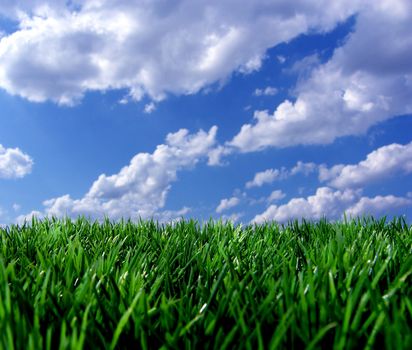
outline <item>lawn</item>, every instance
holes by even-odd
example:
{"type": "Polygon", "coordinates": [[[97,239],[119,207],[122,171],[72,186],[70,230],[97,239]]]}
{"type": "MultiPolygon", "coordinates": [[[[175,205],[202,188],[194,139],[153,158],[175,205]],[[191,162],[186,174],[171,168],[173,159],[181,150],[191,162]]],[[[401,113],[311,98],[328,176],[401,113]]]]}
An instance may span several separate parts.
{"type": "Polygon", "coordinates": [[[365,218],[332,222],[326,220],[291,222],[287,224],[240,225],[212,221],[201,224],[195,221],[182,221],[171,224],[162,224],[152,221],[97,222],[81,218],[75,221],[68,219],[35,220],[25,225],[0,228],[0,349],[104,349],[143,348],[197,349],[201,348],[296,349],[334,348],[339,349],[369,348],[412,349],[412,227],[401,217],[392,220],[365,218]]]}

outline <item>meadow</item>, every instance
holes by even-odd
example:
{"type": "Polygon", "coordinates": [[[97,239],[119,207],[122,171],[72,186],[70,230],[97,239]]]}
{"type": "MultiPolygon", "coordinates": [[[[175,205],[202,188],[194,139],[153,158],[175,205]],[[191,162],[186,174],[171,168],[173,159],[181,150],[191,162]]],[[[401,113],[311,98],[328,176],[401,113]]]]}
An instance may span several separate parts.
{"type": "Polygon", "coordinates": [[[0,227],[0,349],[158,349],[240,348],[253,349],[346,349],[371,348],[412,349],[412,227],[401,217],[392,220],[365,218],[332,222],[326,220],[293,222],[283,225],[272,223],[244,226],[212,221],[201,224],[195,221],[180,221],[169,225],[150,221],[94,222],[81,217],[75,221],[68,219],[35,220],[22,226],[0,227]]]}

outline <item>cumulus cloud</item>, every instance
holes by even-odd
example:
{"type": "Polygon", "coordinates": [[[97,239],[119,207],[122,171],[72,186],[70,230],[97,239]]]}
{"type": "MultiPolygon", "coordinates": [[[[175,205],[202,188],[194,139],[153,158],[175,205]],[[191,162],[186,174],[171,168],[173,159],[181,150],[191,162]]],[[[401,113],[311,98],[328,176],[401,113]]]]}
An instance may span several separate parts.
{"type": "Polygon", "coordinates": [[[318,169],[318,167],[315,163],[311,162],[306,162],[298,161],[296,165],[290,170],[290,175],[304,174],[306,176],[314,172],[318,169]]]}
{"type": "Polygon", "coordinates": [[[405,207],[412,205],[412,200],[407,198],[393,196],[392,194],[387,196],[377,196],[373,198],[363,197],[354,205],[346,210],[347,215],[355,217],[361,215],[386,215],[389,209],[393,210],[393,209],[405,207]]]}
{"type": "Polygon", "coordinates": [[[216,213],[220,213],[224,211],[228,210],[236,206],[240,203],[240,199],[236,197],[232,197],[228,199],[222,199],[216,209],[216,213]]]}
{"type": "Polygon", "coordinates": [[[306,198],[301,197],[291,199],[288,203],[279,206],[275,205],[270,205],[262,214],[256,215],[252,221],[258,223],[274,220],[281,222],[285,222],[292,219],[299,219],[303,218],[310,219],[318,219],[325,217],[332,219],[337,219],[342,217],[345,212],[349,215],[355,216],[362,215],[377,215],[388,212],[397,208],[402,208],[412,205],[412,200],[407,198],[400,197],[396,197],[392,195],[384,196],[377,196],[373,198],[365,197],[361,197],[361,190],[346,189],[344,190],[335,190],[328,187],[322,187],[317,189],[316,193],[306,198]]]}
{"type": "Polygon", "coordinates": [[[408,0],[396,0],[394,1],[365,1],[357,16],[355,28],[341,47],[337,48],[329,61],[314,67],[308,77],[300,80],[295,89],[296,99],[283,101],[272,113],[265,111],[255,111],[253,123],[243,125],[240,131],[227,145],[241,152],[257,151],[269,147],[286,147],[295,145],[328,144],[342,136],[363,134],[373,125],[398,115],[403,115],[412,113],[412,30],[412,3],[408,0]]]}
{"type": "Polygon", "coordinates": [[[360,5],[358,0],[314,1],[298,0],[293,2],[282,0],[274,2],[265,0],[244,2],[241,7],[235,0],[223,0],[218,2],[182,0],[176,1],[117,1],[113,0],[93,1],[58,1],[52,0],[13,1],[7,0],[0,5],[0,13],[18,22],[19,30],[7,35],[0,42],[0,86],[10,93],[38,102],[49,100],[62,104],[71,105],[79,101],[87,91],[105,91],[111,89],[129,89],[129,98],[139,100],[146,94],[156,101],[161,101],[168,93],[179,94],[193,94],[216,82],[226,80],[235,70],[246,74],[260,68],[267,49],[310,30],[320,32],[331,30],[337,23],[344,20],[357,11],[360,5]]]}
{"type": "Polygon", "coordinates": [[[264,185],[265,184],[269,184],[274,182],[275,180],[282,179],[286,178],[287,174],[286,170],[287,169],[284,168],[280,169],[268,169],[264,171],[256,173],[253,179],[253,180],[247,182],[245,186],[245,187],[249,189],[255,187],[260,187],[264,185]]]}
{"type": "Polygon", "coordinates": [[[328,181],[328,185],[338,188],[359,187],[396,175],[403,174],[408,174],[412,172],[412,142],[406,145],[392,144],[381,147],[368,154],[365,160],[353,165],[347,165],[339,164],[329,168],[321,166],[319,170],[319,181],[328,181]]]}
{"type": "Polygon", "coordinates": [[[228,155],[231,154],[231,150],[221,145],[219,145],[210,151],[208,155],[209,159],[208,160],[208,165],[213,166],[222,166],[226,164],[222,159],[223,157],[228,155]]]}
{"type": "Polygon", "coordinates": [[[202,159],[207,157],[208,153],[215,143],[217,128],[214,126],[207,132],[201,130],[195,134],[189,134],[188,130],[182,129],[175,133],[171,133],[167,135],[165,144],[158,145],[154,153],[140,153],[133,157],[128,165],[124,167],[116,174],[109,176],[102,174],[94,182],[84,197],[79,199],[74,199],[69,195],[65,195],[44,201],[45,208],[43,212],[35,212],[19,217],[18,222],[32,216],[55,216],[59,217],[66,216],[75,217],[83,215],[99,219],[107,215],[113,220],[121,217],[142,218],[152,217],[159,218],[178,217],[188,212],[188,207],[176,212],[161,210],[165,205],[168,193],[172,184],[177,178],[177,172],[186,169],[191,169],[202,159]]]}
{"type": "Polygon", "coordinates": [[[33,164],[33,161],[30,156],[21,151],[19,148],[6,148],[0,144],[0,179],[6,179],[21,178],[25,176],[31,172],[33,164]]]}

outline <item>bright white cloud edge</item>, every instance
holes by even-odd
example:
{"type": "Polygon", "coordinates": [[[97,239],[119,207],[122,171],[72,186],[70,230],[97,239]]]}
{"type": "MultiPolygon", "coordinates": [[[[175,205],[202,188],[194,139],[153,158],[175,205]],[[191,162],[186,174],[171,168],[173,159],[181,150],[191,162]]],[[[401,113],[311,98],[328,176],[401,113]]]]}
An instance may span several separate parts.
{"type": "Polygon", "coordinates": [[[182,129],[174,133],[169,133],[164,144],[158,145],[154,153],[140,153],[133,157],[128,165],[124,167],[116,174],[109,176],[102,174],[94,182],[85,196],[79,199],[72,199],[70,195],[65,195],[47,200],[43,203],[45,207],[43,211],[35,211],[27,215],[22,215],[17,218],[17,222],[28,220],[33,216],[44,217],[49,216],[64,217],[62,216],[75,217],[81,215],[98,219],[107,216],[115,220],[123,217],[128,218],[152,218],[165,221],[187,214],[191,209],[186,207],[176,211],[163,210],[172,183],[176,181],[178,172],[185,169],[191,169],[200,161],[207,158],[210,151],[215,146],[216,140],[217,127],[213,126],[208,132],[201,130],[193,135],[186,129],[182,129]]]}
{"type": "Polygon", "coordinates": [[[178,2],[146,1],[140,5],[130,1],[57,1],[4,1],[0,6],[0,13],[19,22],[19,30],[3,37],[0,42],[0,86],[11,94],[18,95],[35,102],[50,100],[60,104],[71,105],[77,103],[87,91],[105,91],[113,89],[126,89],[130,92],[121,102],[131,99],[139,100],[145,95],[158,102],[169,94],[193,94],[214,83],[223,81],[235,71],[246,73],[259,69],[268,49],[280,43],[288,41],[308,30],[322,32],[330,30],[361,8],[358,0],[322,0],[311,2],[305,0],[269,2],[265,0],[245,2],[240,6],[232,0],[224,0],[213,3],[201,1],[183,0],[178,2]]]}
{"type": "Polygon", "coordinates": [[[216,213],[222,213],[222,212],[230,209],[236,206],[240,203],[240,199],[236,197],[232,197],[230,198],[226,198],[222,199],[216,209],[216,213]]]}
{"type": "Polygon", "coordinates": [[[18,148],[6,148],[0,144],[0,179],[12,179],[21,178],[31,173],[33,165],[33,161],[31,157],[27,154],[22,151],[18,148]]]}
{"type": "Polygon", "coordinates": [[[412,38],[412,3],[407,0],[393,1],[365,1],[363,9],[358,13],[354,30],[341,47],[336,49],[331,59],[325,63],[316,65],[311,71],[308,78],[300,80],[295,89],[296,99],[283,101],[272,114],[267,110],[255,112],[253,123],[243,125],[238,133],[226,146],[226,153],[235,152],[254,152],[270,147],[282,148],[297,145],[329,144],[339,137],[364,134],[370,127],[393,117],[412,113],[412,38]]]}
{"type": "Polygon", "coordinates": [[[405,145],[397,144],[391,144],[383,146],[369,153],[365,159],[356,164],[339,164],[328,168],[324,165],[317,166],[316,164],[299,162],[289,173],[319,170],[319,179],[322,183],[326,181],[330,187],[326,186],[318,188],[315,194],[307,197],[292,198],[288,203],[281,205],[270,205],[263,213],[256,215],[252,221],[256,223],[273,220],[283,222],[291,219],[308,218],[318,219],[324,216],[330,218],[341,218],[345,212],[348,216],[371,215],[381,215],[397,209],[404,209],[412,205],[411,195],[408,191],[405,197],[390,195],[377,195],[373,198],[361,196],[364,187],[372,183],[385,180],[397,174],[402,176],[412,173],[412,142],[405,145]]]}
{"type": "Polygon", "coordinates": [[[372,198],[361,196],[362,191],[353,189],[337,190],[327,187],[321,187],[317,189],[315,194],[307,197],[294,198],[285,204],[281,205],[271,205],[262,213],[255,216],[252,222],[257,223],[261,223],[274,220],[280,222],[286,222],[293,219],[320,219],[323,217],[330,219],[341,219],[345,213],[350,217],[355,217],[365,215],[372,215],[376,216],[384,214],[388,214],[388,211],[400,208],[404,208],[412,205],[412,199],[390,195],[384,196],[376,196],[372,198]]]}
{"type": "Polygon", "coordinates": [[[337,188],[344,189],[342,188],[362,187],[368,184],[386,179],[396,175],[400,176],[412,173],[412,142],[405,145],[397,144],[396,143],[380,147],[367,155],[366,159],[361,161],[357,164],[348,165],[338,164],[328,168],[322,164],[319,169],[319,180],[323,182],[328,181],[328,185],[337,188]]]}

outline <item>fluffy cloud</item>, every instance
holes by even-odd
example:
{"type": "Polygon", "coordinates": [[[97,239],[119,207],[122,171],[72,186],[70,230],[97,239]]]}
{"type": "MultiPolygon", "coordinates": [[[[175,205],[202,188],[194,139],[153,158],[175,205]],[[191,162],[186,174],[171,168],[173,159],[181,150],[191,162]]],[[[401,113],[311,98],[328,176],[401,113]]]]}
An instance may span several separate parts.
{"type": "Polygon", "coordinates": [[[274,182],[276,180],[283,180],[287,178],[301,173],[307,176],[318,169],[318,166],[314,163],[311,162],[307,163],[300,161],[299,160],[295,166],[292,169],[288,170],[284,167],[277,169],[268,169],[264,171],[256,173],[253,180],[247,182],[245,187],[249,189],[255,187],[260,187],[265,184],[269,184],[274,182]]]}
{"type": "Polygon", "coordinates": [[[227,210],[232,208],[236,206],[240,203],[240,199],[236,197],[233,197],[229,199],[222,199],[220,202],[220,203],[216,209],[216,213],[220,213],[227,210]]]}
{"type": "Polygon", "coordinates": [[[286,147],[294,145],[327,144],[342,136],[364,134],[371,126],[394,116],[412,113],[412,52],[412,3],[408,0],[396,0],[394,1],[365,1],[357,16],[355,30],[348,37],[343,46],[335,50],[332,58],[324,64],[320,64],[313,68],[308,78],[300,80],[295,89],[296,97],[294,101],[286,100],[278,106],[272,114],[267,111],[255,111],[253,123],[243,125],[240,131],[227,146],[242,152],[258,151],[267,147],[286,147]]]}
{"type": "Polygon", "coordinates": [[[329,168],[321,166],[319,170],[319,177],[320,181],[329,181],[328,185],[338,188],[359,187],[399,174],[407,174],[412,172],[412,142],[406,145],[394,144],[387,145],[379,148],[367,155],[366,159],[354,165],[345,165],[339,164],[329,168]]]}
{"type": "Polygon", "coordinates": [[[210,151],[209,154],[208,165],[213,166],[222,166],[228,164],[222,160],[223,157],[231,154],[233,152],[228,148],[224,146],[220,145],[210,151]]]}
{"type": "Polygon", "coordinates": [[[200,131],[195,134],[189,134],[188,130],[182,129],[175,133],[171,133],[167,135],[165,144],[158,145],[154,153],[140,153],[133,157],[129,164],[121,169],[119,173],[109,176],[104,174],[100,175],[83,198],[79,199],[73,199],[68,195],[44,201],[45,212],[35,212],[17,219],[20,221],[33,215],[40,216],[66,216],[75,217],[79,215],[84,215],[96,218],[101,218],[106,215],[113,219],[122,217],[141,218],[154,217],[160,219],[165,218],[178,217],[188,212],[188,207],[176,212],[168,211],[161,211],[165,204],[171,185],[177,178],[177,172],[184,169],[191,169],[197,162],[206,157],[208,153],[215,143],[217,128],[213,126],[208,132],[200,131]]]}
{"type": "Polygon", "coordinates": [[[275,190],[268,196],[267,201],[268,202],[274,202],[278,201],[282,199],[287,195],[280,190],[275,190]]]}
{"type": "Polygon", "coordinates": [[[359,9],[361,0],[312,1],[300,0],[292,2],[286,0],[272,1],[265,0],[244,2],[241,7],[236,0],[223,0],[218,2],[182,0],[170,1],[159,0],[155,1],[110,0],[94,1],[58,1],[52,0],[13,1],[7,0],[0,5],[0,13],[19,22],[19,30],[2,38],[0,42],[0,87],[11,93],[38,102],[49,100],[68,105],[74,104],[88,91],[101,91],[126,88],[129,92],[128,98],[139,100],[146,94],[156,101],[163,99],[168,93],[179,94],[192,94],[217,81],[222,81],[235,71],[246,73],[259,69],[267,49],[309,30],[320,32],[327,31],[359,9]]]}
{"type": "Polygon", "coordinates": [[[156,110],[156,106],[153,102],[149,102],[151,103],[146,104],[144,108],[144,113],[149,114],[150,114],[156,110]]]}
{"type": "Polygon", "coordinates": [[[412,200],[401,197],[396,197],[391,195],[385,196],[377,196],[373,198],[361,197],[361,191],[352,189],[338,190],[334,190],[328,187],[322,187],[317,189],[315,194],[306,198],[294,198],[284,205],[271,205],[261,214],[255,216],[253,222],[259,223],[272,220],[283,222],[293,219],[299,219],[303,218],[310,219],[319,219],[325,216],[330,219],[334,219],[341,218],[345,212],[352,216],[387,213],[394,209],[412,205],[412,200]]]}
{"type": "Polygon", "coordinates": [[[0,143],[0,178],[7,179],[17,178],[21,178],[30,173],[33,165],[33,161],[30,156],[24,153],[18,148],[5,148],[0,143]]]}
{"type": "Polygon", "coordinates": [[[290,175],[304,174],[306,176],[307,176],[318,169],[318,167],[315,163],[311,162],[306,162],[298,161],[296,165],[290,170],[290,175]]]}
{"type": "Polygon", "coordinates": [[[249,189],[255,187],[260,187],[264,185],[265,184],[269,184],[273,182],[278,179],[283,179],[287,176],[286,169],[282,168],[281,170],[277,169],[268,169],[264,171],[256,173],[253,179],[253,180],[247,182],[245,186],[245,187],[249,189]]]}
{"type": "Polygon", "coordinates": [[[410,206],[412,205],[412,200],[407,198],[397,197],[391,195],[386,196],[377,196],[373,198],[363,197],[354,205],[346,210],[346,213],[351,216],[368,215],[387,215],[388,210],[410,206]]]}

